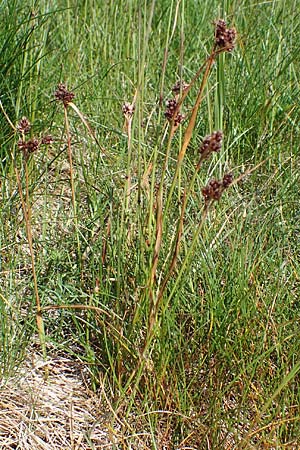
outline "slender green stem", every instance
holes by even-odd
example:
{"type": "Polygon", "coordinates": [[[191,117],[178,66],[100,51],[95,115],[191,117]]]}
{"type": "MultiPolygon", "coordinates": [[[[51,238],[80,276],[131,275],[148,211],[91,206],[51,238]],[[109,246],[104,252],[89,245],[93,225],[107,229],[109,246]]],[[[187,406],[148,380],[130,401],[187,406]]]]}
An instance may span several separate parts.
{"type": "Polygon", "coordinates": [[[179,284],[186,269],[186,268],[190,262],[192,257],[194,253],[194,250],[198,242],[199,236],[200,234],[207,217],[211,203],[209,203],[204,206],[203,213],[202,212],[201,220],[195,232],[190,246],[187,253],[186,254],[184,259],[181,264],[180,269],[176,277],[176,280],[169,296],[168,297],[167,303],[169,303],[177,290],[179,284]]]}
{"type": "MultiPolygon", "coordinates": [[[[176,167],[167,199],[166,203],[165,212],[164,216],[167,217],[170,204],[173,195],[177,180],[183,161],[185,154],[191,139],[194,128],[195,127],[197,114],[201,103],[203,99],[203,94],[208,78],[211,68],[215,59],[216,51],[215,53],[215,46],[205,64],[205,71],[202,80],[201,84],[192,112],[189,122],[184,135],[183,142],[182,146],[178,155],[176,167]]],[[[196,75],[200,74],[202,70],[203,66],[202,66],[196,75]]],[[[192,84],[197,80],[194,77],[192,84]]],[[[184,93],[184,97],[186,95],[187,89],[184,93]]]]}
{"type": "Polygon", "coordinates": [[[65,124],[67,137],[67,141],[68,157],[70,169],[70,177],[71,195],[74,220],[75,229],[77,242],[77,256],[80,269],[82,265],[81,256],[81,249],[79,235],[78,219],[77,210],[77,206],[75,189],[74,176],[73,163],[72,150],[71,139],[70,128],[67,110],[67,105],[64,104],[64,110],[65,124]]]}
{"type": "MultiPolygon", "coordinates": [[[[31,208],[29,190],[29,177],[28,162],[29,161],[25,160],[25,200],[23,194],[22,185],[19,172],[15,165],[15,171],[19,193],[25,222],[26,234],[29,247],[30,256],[31,260],[31,267],[33,279],[34,287],[34,292],[36,304],[36,320],[40,343],[45,362],[47,358],[46,344],[44,324],[38,286],[38,284],[35,263],[35,258],[33,246],[32,232],[31,221],[31,208]]],[[[46,366],[45,372],[45,376],[48,377],[48,370],[46,366]]]]}
{"type": "Polygon", "coordinates": [[[163,295],[164,291],[176,265],[177,260],[180,248],[180,244],[183,232],[183,226],[185,213],[188,200],[193,188],[195,180],[198,174],[202,164],[204,158],[201,157],[199,162],[197,165],[193,175],[188,186],[184,191],[182,204],[180,217],[178,225],[177,233],[175,242],[175,246],[173,251],[173,255],[170,266],[166,275],[161,284],[160,289],[158,295],[157,302],[158,304],[163,295]]]}

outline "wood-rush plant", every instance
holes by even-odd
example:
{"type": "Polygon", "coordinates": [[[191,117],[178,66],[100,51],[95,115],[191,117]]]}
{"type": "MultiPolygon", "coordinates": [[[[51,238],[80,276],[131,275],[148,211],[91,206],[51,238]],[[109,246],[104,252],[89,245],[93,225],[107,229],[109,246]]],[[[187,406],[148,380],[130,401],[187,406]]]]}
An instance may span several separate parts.
{"type": "Polygon", "coordinates": [[[215,22],[215,34],[213,47],[208,57],[189,84],[183,82],[177,83],[173,88],[174,98],[167,100],[166,105],[165,116],[169,123],[169,132],[164,160],[155,201],[155,233],[150,273],[145,294],[150,300],[147,331],[140,354],[139,363],[133,372],[127,384],[128,387],[135,377],[137,386],[145,364],[150,365],[148,350],[154,337],[161,312],[165,310],[174,294],[188,264],[190,262],[204,222],[213,203],[220,200],[222,194],[233,182],[233,174],[227,174],[220,180],[212,180],[201,190],[204,198],[204,205],[200,222],[196,227],[191,243],[182,262],[170,294],[165,298],[164,294],[168,283],[174,272],[177,262],[183,234],[185,213],[188,201],[192,193],[195,181],[204,160],[208,159],[213,152],[219,152],[222,144],[223,134],[221,129],[204,138],[199,149],[199,160],[192,176],[182,195],[180,214],[178,218],[176,234],[167,267],[163,276],[158,277],[157,272],[163,240],[164,228],[169,212],[171,203],[184,159],[194,131],[198,112],[204,97],[204,91],[213,65],[217,57],[224,52],[231,52],[235,47],[236,32],[235,28],[227,28],[226,22],[220,19],[215,22]],[[182,144],[178,154],[175,170],[172,179],[170,188],[167,192],[165,178],[168,166],[173,138],[179,126],[187,122],[183,137],[182,144]],[[195,101],[191,111],[190,117],[186,118],[181,112],[183,104],[192,87],[193,87],[202,75],[195,101]]]}
{"type": "MultiPolygon", "coordinates": [[[[161,260],[161,252],[167,220],[170,216],[171,205],[187,149],[190,143],[196,124],[197,115],[204,97],[205,88],[214,62],[221,53],[232,51],[235,44],[236,32],[234,28],[228,28],[223,19],[215,22],[215,37],[212,49],[208,57],[189,84],[182,82],[176,83],[172,90],[175,97],[166,101],[165,115],[169,129],[164,158],[160,172],[160,176],[154,199],[155,207],[150,201],[151,230],[154,223],[154,231],[148,245],[152,251],[146,285],[141,297],[141,304],[149,305],[146,331],[138,353],[132,356],[138,362],[127,380],[125,390],[130,386],[132,394],[138,388],[144,367],[151,365],[150,347],[155,336],[160,319],[170,302],[191,260],[204,223],[210,209],[214,202],[219,201],[224,191],[234,182],[232,174],[225,174],[221,180],[211,180],[202,190],[204,202],[201,218],[195,229],[189,246],[181,262],[180,269],[176,274],[172,288],[166,296],[166,289],[176,269],[184,232],[184,224],[188,202],[193,193],[194,185],[203,162],[215,152],[220,152],[224,133],[219,129],[204,138],[199,148],[199,158],[192,176],[182,192],[175,234],[167,260],[164,264],[162,273],[158,276],[158,265],[161,260]],[[170,154],[174,136],[179,127],[186,125],[169,189],[165,183],[170,159],[170,154]],[[183,102],[201,77],[200,85],[190,115],[185,116],[182,112],[183,102]]],[[[101,147],[92,129],[73,101],[75,94],[61,82],[54,93],[55,99],[63,105],[67,143],[68,158],[70,167],[70,180],[73,212],[77,238],[77,256],[79,266],[82,272],[81,252],[78,225],[76,196],[73,165],[72,144],[68,112],[69,106],[73,109],[99,147],[101,147]]],[[[31,217],[28,188],[28,172],[27,163],[32,152],[36,150],[42,142],[35,139],[26,141],[25,135],[28,131],[24,120],[18,127],[23,137],[18,146],[23,150],[25,163],[26,192],[25,201],[22,192],[20,176],[17,175],[19,188],[26,225],[28,240],[31,251],[37,310],[37,322],[42,345],[45,349],[44,332],[34,264],[34,254],[32,246],[32,236],[30,222],[31,217]]],[[[128,161],[124,194],[123,216],[130,206],[131,185],[130,162],[133,142],[132,134],[135,106],[138,96],[138,89],[132,103],[125,103],[123,107],[128,143],[128,161]]],[[[43,310],[62,308],[90,309],[100,310],[99,308],[87,305],[79,304],[77,305],[58,305],[46,306],[43,310]]]]}
{"type": "MultiPolygon", "coordinates": [[[[162,264],[163,271],[158,277],[158,266],[161,261],[161,250],[165,235],[167,222],[170,217],[172,203],[186,153],[196,125],[197,115],[204,97],[205,88],[214,62],[221,53],[232,51],[235,44],[236,32],[234,28],[228,28],[223,20],[218,20],[215,24],[215,37],[212,49],[208,57],[189,84],[180,81],[173,88],[174,97],[166,102],[165,115],[169,129],[164,158],[161,167],[155,196],[150,197],[155,201],[149,203],[149,235],[149,248],[151,255],[147,275],[146,285],[141,295],[140,304],[149,305],[146,331],[139,349],[134,355],[135,367],[126,382],[124,394],[129,386],[133,397],[138,387],[145,368],[152,366],[150,347],[156,334],[157,328],[163,315],[171,301],[193,256],[204,222],[213,203],[219,201],[224,191],[234,182],[232,174],[225,174],[221,180],[211,180],[202,190],[204,204],[200,221],[196,226],[190,243],[181,262],[180,268],[174,276],[181,247],[187,206],[192,195],[195,182],[203,163],[214,153],[220,151],[223,139],[223,132],[218,130],[205,137],[199,148],[199,158],[192,175],[181,196],[179,213],[176,220],[176,229],[167,260],[162,264]],[[167,187],[166,181],[173,139],[179,127],[186,124],[169,189],[167,187]],[[182,112],[183,102],[201,77],[200,83],[190,115],[185,116],[182,112]],[[174,283],[168,294],[166,289],[173,275],[174,283]]],[[[68,155],[70,170],[70,179],[72,202],[77,239],[78,263],[82,271],[81,253],[77,214],[77,208],[73,166],[72,145],[68,112],[69,106],[73,109],[86,127],[96,143],[100,147],[95,134],[73,101],[75,94],[67,89],[66,84],[60,83],[54,94],[56,100],[63,104],[68,155]]],[[[135,106],[138,96],[138,89],[134,101],[123,106],[128,142],[128,161],[124,193],[123,222],[126,211],[130,209],[131,181],[130,167],[131,151],[133,143],[132,134],[135,106]]],[[[31,247],[37,307],[37,320],[41,341],[44,345],[44,333],[35,272],[30,223],[30,213],[28,187],[26,187],[26,198],[24,202],[22,193],[20,177],[17,176],[27,230],[28,240],[31,247]]],[[[26,165],[30,154],[39,147],[39,142],[35,140],[25,141],[25,127],[23,123],[22,136],[19,146],[24,151],[25,161],[26,186],[28,185],[28,170],[26,165]]],[[[65,308],[90,309],[100,313],[103,309],[88,305],[78,304],[76,305],[56,305],[46,306],[43,310],[65,308]]],[[[122,341],[123,332],[116,329],[118,340],[122,341]]],[[[122,352],[118,352],[117,358],[122,358],[122,352]]],[[[126,344],[124,348],[128,351],[130,346],[126,344]]],[[[122,363],[115,365],[122,367],[122,363]]]]}

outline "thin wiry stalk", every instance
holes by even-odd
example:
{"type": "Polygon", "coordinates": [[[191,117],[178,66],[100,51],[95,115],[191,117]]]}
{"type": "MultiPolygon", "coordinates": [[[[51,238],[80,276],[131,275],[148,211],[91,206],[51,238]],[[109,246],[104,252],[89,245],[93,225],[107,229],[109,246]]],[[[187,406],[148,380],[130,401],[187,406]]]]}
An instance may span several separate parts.
{"type": "Polygon", "coordinates": [[[125,123],[124,127],[127,135],[127,158],[126,179],[125,188],[124,197],[125,195],[124,202],[124,206],[122,218],[122,224],[124,219],[124,212],[128,212],[129,208],[131,187],[131,170],[132,148],[132,128],[133,114],[135,110],[135,105],[136,103],[138,90],[136,90],[133,100],[131,104],[127,103],[123,104],[123,111],[125,119],[125,123]]]}
{"type": "MultiPolygon", "coordinates": [[[[140,353],[139,361],[126,382],[125,391],[130,387],[131,397],[133,399],[136,393],[142,376],[143,376],[144,370],[147,364],[147,353],[149,349],[156,332],[157,318],[161,303],[163,296],[157,298],[155,302],[152,302],[152,308],[150,311],[147,332],[143,347],[140,353]]],[[[199,237],[201,231],[204,223],[207,217],[211,202],[205,204],[201,218],[201,220],[196,231],[190,248],[183,263],[180,271],[176,280],[176,286],[177,286],[186,267],[189,261],[199,237]]],[[[174,287],[168,299],[169,300],[174,294],[174,287]]]]}
{"type": "Polygon", "coordinates": [[[178,227],[175,246],[173,255],[169,269],[167,274],[163,280],[159,291],[157,299],[157,304],[162,297],[168,282],[171,277],[176,265],[176,264],[180,249],[180,245],[183,232],[184,220],[185,213],[188,199],[194,185],[195,180],[198,173],[201,167],[204,157],[201,157],[199,162],[196,167],[196,169],[190,182],[188,187],[184,191],[181,212],[178,227]]]}
{"type": "MultiPolygon", "coordinates": [[[[47,358],[46,344],[44,324],[40,299],[38,287],[37,277],[35,265],[35,257],[34,253],[32,236],[31,217],[31,207],[29,195],[29,178],[28,163],[25,159],[25,200],[24,198],[20,176],[18,169],[15,166],[15,171],[20,199],[25,222],[26,234],[29,247],[31,262],[31,267],[34,285],[34,292],[36,304],[36,321],[39,337],[42,352],[45,362],[47,358]]],[[[48,368],[49,367],[45,366],[45,376],[48,377],[48,368]]]]}
{"type": "Polygon", "coordinates": [[[155,296],[153,291],[159,257],[162,242],[163,226],[163,193],[165,173],[166,173],[171,146],[172,138],[172,130],[171,128],[169,135],[167,146],[166,153],[159,186],[156,198],[156,235],[151,269],[150,273],[150,277],[148,286],[150,299],[150,303],[149,324],[149,332],[152,328],[153,312],[156,308],[156,301],[155,296]]]}
{"type": "MultiPolygon", "coordinates": [[[[169,46],[174,34],[175,27],[176,21],[174,23],[172,33],[171,31],[171,27],[172,15],[170,12],[169,17],[168,24],[166,32],[166,36],[164,54],[162,66],[161,79],[160,89],[159,100],[159,105],[162,106],[163,100],[163,94],[165,78],[166,71],[168,58],[169,46]]],[[[173,1],[171,1],[170,4],[170,10],[172,13],[173,9],[173,1]]]]}
{"type": "Polygon", "coordinates": [[[167,301],[169,304],[169,302],[175,293],[177,289],[178,285],[187,266],[190,261],[199,238],[200,233],[206,220],[212,202],[208,202],[210,203],[205,204],[201,217],[201,220],[194,234],[191,244],[187,253],[182,263],[181,262],[180,270],[176,277],[176,280],[167,301]]]}
{"type": "Polygon", "coordinates": [[[73,163],[72,153],[71,138],[69,122],[67,110],[67,106],[68,105],[64,104],[64,110],[65,124],[67,137],[67,141],[68,157],[70,168],[70,181],[72,201],[72,205],[74,217],[74,221],[76,233],[77,245],[77,256],[80,268],[82,263],[81,258],[81,252],[79,236],[78,231],[78,225],[77,206],[75,190],[74,178],[73,163]]]}
{"type": "MultiPolygon", "coordinates": [[[[202,213],[201,220],[195,233],[192,241],[188,251],[181,265],[179,273],[177,275],[175,283],[170,294],[168,298],[167,305],[171,299],[176,291],[180,280],[193,254],[194,249],[199,237],[200,232],[207,217],[208,213],[213,201],[208,201],[205,205],[202,213]]],[[[247,176],[254,171],[259,167],[266,162],[266,160],[261,162],[253,168],[247,170],[237,178],[232,181],[231,186],[240,182],[243,178],[247,176]]],[[[200,159],[193,177],[188,188],[188,194],[190,193],[195,180],[197,174],[201,166],[202,159],[200,159]]],[[[183,213],[186,206],[186,200],[188,195],[184,198],[183,207],[183,213]]],[[[176,254],[177,249],[175,247],[175,252],[173,258],[178,256],[177,252],[176,254]]],[[[173,268],[171,263],[170,269],[174,270],[175,264],[173,268]]],[[[168,280],[171,275],[167,274],[168,280]]],[[[181,232],[179,227],[179,232],[181,232]]],[[[164,283],[163,280],[162,287],[164,283]]],[[[164,293],[162,291],[161,295],[164,293]]],[[[176,246],[178,245],[176,242],[176,246]]]]}
{"type": "MultiPolygon", "coordinates": [[[[184,140],[178,156],[177,163],[171,186],[166,204],[165,211],[163,211],[163,193],[164,179],[171,146],[172,138],[177,128],[172,120],[171,124],[165,159],[160,182],[159,188],[157,193],[156,202],[157,211],[156,216],[156,238],[149,283],[150,309],[148,324],[147,336],[145,340],[145,345],[142,351],[143,356],[153,336],[153,332],[163,292],[168,281],[175,266],[179,250],[181,237],[183,228],[183,222],[185,206],[182,211],[179,224],[177,239],[175,247],[175,253],[172,260],[169,274],[163,282],[162,288],[156,298],[153,291],[155,278],[157,269],[162,240],[163,228],[163,223],[167,213],[169,205],[184,156],[190,141],[195,124],[198,110],[200,106],[204,89],[215,57],[215,46],[206,62],[206,66],[202,81],[189,123],[184,136],[184,140]]],[[[181,104],[186,96],[191,84],[183,93],[180,103],[181,104]]],[[[197,73],[198,77],[205,66],[202,66],[197,73]]],[[[197,80],[194,78],[192,82],[193,83],[197,80]]]]}
{"type": "Polygon", "coordinates": [[[67,106],[70,106],[76,113],[80,119],[87,129],[89,133],[92,137],[96,143],[99,148],[100,148],[102,153],[104,153],[104,150],[100,144],[99,140],[98,140],[96,135],[94,131],[84,116],[81,112],[73,102],[68,102],[67,106]]]}
{"type": "MultiPolygon", "coordinates": [[[[215,53],[215,46],[206,62],[206,66],[202,66],[196,75],[200,75],[204,67],[205,67],[205,70],[195,103],[193,108],[191,116],[183,138],[183,143],[178,155],[175,173],[173,177],[172,182],[166,203],[165,214],[166,215],[169,208],[170,203],[175,187],[176,183],[185,154],[188,146],[192,137],[192,134],[196,123],[196,119],[199,108],[203,99],[203,94],[208,78],[211,68],[215,59],[216,51],[215,53]]],[[[186,96],[191,85],[184,91],[180,104],[181,104],[186,96]]],[[[196,80],[195,76],[192,82],[193,84],[196,80]]]]}
{"type": "MultiPolygon", "coordinates": [[[[188,191],[184,191],[183,204],[179,221],[174,251],[169,270],[163,281],[160,289],[156,296],[154,293],[154,286],[162,240],[163,232],[163,225],[168,213],[169,207],[187,148],[188,148],[196,122],[197,114],[203,98],[203,94],[211,69],[216,57],[223,49],[217,50],[217,44],[215,43],[209,56],[205,62],[200,68],[189,85],[183,91],[174,113],[173,118],[170,124],[170,130],[165,159],[158,191],[156,198],[156,238],[154,248],[154,252],[150,274],[148,289],[149,289],[150,305],[147,333],[141,354],[142,361],[153,338],[156,323],[163,296],[164,291],[176,265],[179,252],[181,239],[183,231],[183,224],[188,195],[194,183],[197,174],[201,166],[202,158],[200,160],[191,181],[188,191]],[[204,73],[197,96],[184,136],[182,145],[178,155],[176,167],[167,199],[165,208],[163,212],[163,193],[164,179],[172,140],[177,128],[175,121],[176,116],[181,106],[189,91],[201,74],[204,69],[204,73]]],[[[206,218],[208,208],[210,203],[207,203],[204,209],[203,217],[206,218]]]]}

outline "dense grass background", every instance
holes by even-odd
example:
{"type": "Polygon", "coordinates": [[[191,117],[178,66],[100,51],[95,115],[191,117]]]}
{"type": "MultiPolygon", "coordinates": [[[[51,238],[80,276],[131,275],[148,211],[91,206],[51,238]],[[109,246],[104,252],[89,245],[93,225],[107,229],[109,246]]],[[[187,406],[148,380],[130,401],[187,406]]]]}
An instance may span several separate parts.
{"type": "MultiPolygon", "coordinates": [[[[1,150],[1,292],[1,341],[0,368],[3,379],[15,371],[36,331],[31,264],[14,167],[24,176],[17,138],[6,117],[15,125],[24,115],[32,122],[32,135],[50,134],[56,139],[50,148],[40,149],[29,162],[33,236],[39,292],[43,306],[86,304],[99,310],[51,309],[44,313],[47,340],[50,346],[76,355],[89,366],[93,387],[105,386],[116,412],[124,421],[125,443],[135,442],[128,423],[152,436],[147,448],[162,448],[164,438],[169,448],[297,448],[300,442],[299,388],[299,230],[299,9],[296,1],[197,1],[82,1],[22,2],[18,0],[0,3],[2,22],[0,34],[1,150]],[[225,137],[222,153],[207,162],[197,178],[187,209],[183,239],[178,264],[165,292],[154,335],[142,370],[134,373],[147,331],[150,299],[147,289],[155,239],[155,216],[154,199],[164,157],[164,103],[177,79],[191,79],[213,46],[213,20],[222,16],[238,30],[237,49],[219,59],[212,71],[195,129],[165,221],[162,247],[157,276],[158,286],[167,270],[167,263],[177,224],[182,190],[192,176],[202,136],[222,127],[225,137]],[[53,92],[62,80],[76,93],[74,102],[92,125],[101,147],[97,146],[78,116],[69,109],[71,129],[77,211],[72,208],[63,107],[54,100],[53,92]],[[187,263],[185,259],[203,213],[201,189],[209,179],[230,170],[236,176],[264,161],[260,167],[231,188],[211,210],[187,263]],[[124,126],[122,103],[132,100],[138,89],[130,149],[124,126]],[[129,201],[125,194],[128,173],[133,181],[129,201]]],[[[183,135],[180,130],[173,139],[165,182],[165,197],[168,193],[183,135]]],[[[191,107],[196,92],[194,88],[187,99],[191,107]]]]}

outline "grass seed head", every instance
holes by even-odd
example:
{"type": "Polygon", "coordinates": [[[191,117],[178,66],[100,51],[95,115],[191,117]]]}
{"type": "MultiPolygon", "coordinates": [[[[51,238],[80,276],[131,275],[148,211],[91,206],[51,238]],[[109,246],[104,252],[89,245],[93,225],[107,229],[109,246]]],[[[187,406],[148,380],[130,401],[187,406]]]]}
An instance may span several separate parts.
{"type": "Polygon", "coordinates": [[[172,91],[174,95],[178,95],[183,91],[189,86],[184,80],[180,80],[176,82],[172,88],[172,91]]]}
{"type": "Polygon", "coordinates": [[[51,135],[47,135],[43,137],[40,140],[35,137],[31,139],[26,140],[24,139],[20,139],[17,144],[19,149],[23,152],[25,159],[28,159],[31,154],[35,152],[39,149],[40,145],[51,145],[53,142],[53,138],[51,135]]]}
{"type": "Polygon", "coordinates": [[[210,180],[208,184],[202,189],[202,194],[205,200],[205,203],[210,203],[208,202],[216,200],[215,201],[219,200],[221,196],[225,189],[229,187],[232,184],[233,180],[233,175],[229,173],[225,174],[222,180],[218,180],[214,179],[210,180]]]}
{"type": "Polygon", "coordinates": [[[40,145],[40,141],[36,138],[33,138],[26,141],[21,139],[18,142],[18,148],[22,151],[25,158],[28,159],[29,155],[37,151],[40,145]]]}
{"type": "Polygon", "coordinates": [[[233,175],[230,173],[226,174],[225,174],[222,181],[223,187],[225,189],[231,185],[233,181],[233,175]]]}
{"type": "Polygon", "coordinates": [[[166,105],[165,116],[170,122],[173,118],[175,113],[175,111],[177,107],[177,101],[174,99],[169,99],[166,101],[166,105]]]}
{"type": "Polygon", "coordinates": [[[222,181],[217,180],[213,179],[214,180],[210,180],[208,184],[202,189],[202,194],[205,200],[205,202],[208,202],[212,200],[219,200],[222,194],[223,188],[223,186],[222,181]]]}
{"type": "Polygon", "coordinates": [[[53,137],[50,135],[46,135],[42,137],[41,142],[42,145],[51,145],[54,141],[53,137]]]}
{"type": "Polygon", "coordinates": [[[174,126],[176,127],[180,125],[184,120],[185,119],[185,115],[181,114],[182,113],[177,113],[174,119],[174,126]]]}

